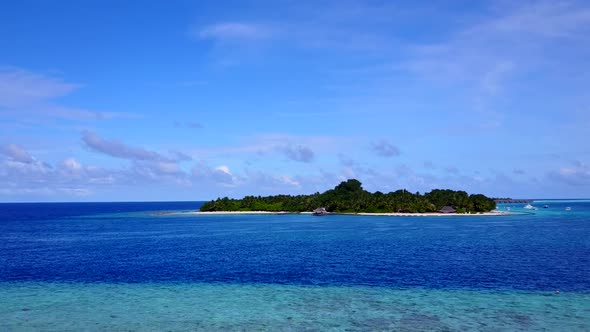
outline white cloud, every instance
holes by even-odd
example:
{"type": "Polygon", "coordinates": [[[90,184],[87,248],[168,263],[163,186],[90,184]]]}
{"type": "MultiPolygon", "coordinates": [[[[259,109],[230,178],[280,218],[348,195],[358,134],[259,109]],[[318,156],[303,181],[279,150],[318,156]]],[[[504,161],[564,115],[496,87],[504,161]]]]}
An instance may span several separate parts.
{"type": "Polygon", "coordinates": [[[312,4],[303,2],[277,3],[267,3],[266,8],[278,7],[271,10],[276,13],[283,13],[280,19],[260,21],[241,22],[235,21],[224,21],[195,30],[192,35],[201,38],[214,38],[218,40],[277,40],[293,46],[310,50],[333,50],[359,52],[381,52],[394,50],[398,43],[397,36],[393,37],[386,32],[393,28],[401,28],[408,16],[415,14],[416,9],[405,10],[398,4],[387,2],[362,2],[358,1],[322,2],[316,2],[312,4]]]}
{"type": "Polygon", "coordinates": [[[61,79],[38,74],[17,68],[9,67],[0,67],[0,107],[13,107],[34,104],[70,94],[72,92],[80,86],[78,84],[70,83],[66,83],[61,79]]]}
{"type": "Polygon", "coordinates": [[[222,165],[215,167],[214,170],[217,171],[227,174],[231,176],[232,175],[230,171],[228,166],[225,165],[222,165]]]}
{"type": "MultiPolygon", "coordinates": [[[[345,158],[346,165],[338,172],[331,172],[318,169],[308,170],[306,174],[298,175],[280,170],[245,169],[241,170],[232,169],[229,164],[217,164],[217,166],[208,166],[206,162],[196,163],[190,172],[186,172],[175,163],[147,160],[134,160],[130,166],[117,169],[107,169],[96,166],[87,165],[72,157],[64,159],[54,167],[37,159],[27,152],[32,162],[27,158],[20,161],[15,160],[9,155],[3,155],[0,159],[0,196],[10,199],[17,197],[50,197],[57,195],[63,199],[68,197],[90,199],[98,193],[127,188],[140,188],[153,185],[164,186],[170,190],[181,189],[192,192],[204,199],[213,198],[214,195],[240,197],[245,195],[296,194],[307,194],[332,188],[341,181],[351,178],[359,179],[367,190],[387,192],[403,188],[413,191],[424,192],[436,188],[462,189],[472,193],[515,195],[530,193],[536,186],[520,175],[514,179],[501,172],[486,175],[482,174],[472,175],[468,172],[457,172],[454,168],[444,169],[437,175],[416,171],[413,167],[402,165],[391,168],[374,168],[365,166],[345,158]]],[[[590,186],[590,166],[586,163],[578,162],[559,169],[543,181],[552,185],[561,185],[561,189],[573,186],[590,186]]]]}
{"type": "Polygon", "coordinates": [[[249,194],[255,193],[257,195],[265,195],[288,194],[302,193],[311,194],[312,192],[309,181],[311,177],[306,177],[286,175],[279,175],[256,170],[247,169],[240,184],[242,188],[252,191],[249,194]]]}
{"type": "Polygon", "coordinates": [[[121,112],[105,112],[93,111],[81,108],[65,106],[59,99],[75,92],[82,85],[74,83],[65,82],[62,78],[37,73],[14,67],[0,67],[0,112],[9,112],[18,119],[43,116],[52,118],[82,121],[95,120],[104,120],[116,118],[138,118],[137,114],[121,112]]]}
{"type": "MultiPolygon", "coordinates": [[[[589,56],[587,45],[590,41],[590,7],[586,1],[521,1],[494,3],[491,11],[484,12],[487,16],[470,18],[477,23],[464,25],[446,38],[430,44],[417,44],[405,47],[405,58],[395,63],[396,70],[412,77],[433,84],[435,88],[453,91],[459,91],[464,103],[462,120],[472,124],[478,124],[487,131],[507,126],[506,121],[510,116],[508,108],[512,108],[520,97],[519,90],[526,92],[538,82],[573,82],[573,74],[563,77],[564,73],[581,73],[579,67],[587,65],[581,61],[589,56]]],[[[517,111],[523,114],[535,114],[539,111],[533,107],[522,107],[517,111]]],[[[578,86],[583,86],[586,80],[580,76],[578,86]]],[[[534,100],[523,101],[519,104],[534,104],[534,100]]],[[[538,89],[548,89],[544,86],[538,89]]]]}
{"type": "Polygon", "coordinates": [[[497,20],[490,22],[488,27],[499,32],[511,34],[516,33],[520,33],[539,36],[547,38],[575,38],[582,32],[590,27],[590,8],[581,6],[579,2],[573,1],[539,1],[519,8],[512,13],[497,20]]]}
{"type": "Polygon", "coordinates": [[[4,168],[10,172],[8,173],[12,173],[29,176],[33,179],[40,178],[38,177],[48,173],[52,171],[51,165],[44,163],[40,162],[35,160],[35,161],[28,163],[24,163],[20,161],[9,160],[5,160],[3,164],[4,168]]]}
{"type": "MultiPolygon", "coordinates": [[[[147,150],[143,148],[131,146],[119,140],[109,140],[102,137],[91,131],[84,131],[82,134],[82,141],[87,147],[93,150],[113,157],[131,160],[151,161],[170,164],[177,161],[173,159],[156,152],[147,150]]],[[[180,160],[186,160],[186,155],[176,153],[174,156],[180,160]]]]}
{"type": "Polygon", "coordinates": [[[392,143],[385,139],[381,139],[380,141],[374,142],[371,143],[371,146],[374,152],[380,156],[387,157],[395,157],[400,155],[400,151],[398,147],[392,144],[392,143]]]}
{"type": "Polygon", "coordinates": [[[29,164],[35,162],[34,158],[23,148],[14,144],[4,145],[0,146],[0,153],[5,155],[14,161],[29,164]]]}
{"type": "MultiPolygon", "coordinates": [[[[590,7],[582,3],[570,2],[539,1],[541,2],[515,2],[513,6],[500,7],[496,14],[461,30],[445,41],[433,44],[416,45],[412,48],[411,57],[405,64],[406,68],[433,80],[452,81],[475,83],[486,93],[495,94],[501,90],[507,75],[516,72],[523,72],[532,67],[549,65],[548,56],[544,50],[552,47],[556,50],[565,48],[567,44],[578,45],[580,37],[588,42],[590,29],[590,7]]],[[[559,56],[555,53],[550,56],[559,56]]]]}
{"type": "Polygon", "coordinates": [[[300,187],[301,186],[300,182],[287,175],[282,175],[284,176],[280,176],[280,180],[284,183],[288,185],[296,187],[300,187]]]}
{"type": "Polygon", "coordinates": [[[579,186],[590,186],[590,164],[578,161],[573,164],[573,165],[560,168],[558,172],[552,173],[551,175],[559,180],[564,182],[570,185],[579,186]]]}
{"type": "Polygon", "coordinates": [[[133,188],[155,184],[182,186],[191,185],[187,175],[177,164],[171,162],[155,161],[134,161],[130,168],[108,169],[91,165],[86,165],[74,158],[67,158],[57,163],[55,167],[45,162],[40,161],[24,150],[20,151],[20,156],[29,156],[30,158],[19,157],[15,159],[13,154],[3,154],[5,158],[0,158],[0,195],[7,196],[0,199],[14,200],[18,199],[27,200],[32,198],[36,200],[55,200],[56,196],[61,200],[78,197],[89,197],[97,193],[124,187],[133,188]]]}
{"type": "Polygon", "coordinates": [[[72,158],[68,158],[63,161],[62,164],[65,169],[76,172],[81,170],[82,169],[82,165],[79,162],[72,158]]]}
{"type": "Polygon", "coordinates": [[[278,148],[281,151],[291,160],[301,162],[308,163],[313,161],[315,154],[310,148],[305,146],[299,145],[289,145],[282,146],[278,148]]]}
{"type": "Polygon", "coordinates": [[[236,185],[240,182],[240,178],[233,175],[230,169],[227,165],[221,165],[216,167],[212,167],[208,166],[205,162],[201,161],[194,166],[191,170],[191,175],[193,180],[198,183],[203,182],[215,185],[229,186],[231,187],[236,185]]]}
{"type": "Polygon", "coordinates": [[[58,188],[57,190],[69,196],[73,196],[82,197],[90,196],[92,193],[92,191],[86,188],[58,188]]]}
{"type": "Polygon", "coordinates": [[[347,144],[355,140],[353,137],[321,136],[310,136],[279,134],[265,134],[241,138],[236,144],[224,145],[219,145],[209,148],[199,148],[190,150],[190,154],[194,156],[201,156],[208,159],[226,158],[230,155],[233,157],[239,156],[243,159],[246,156],[250,156],[254,155],[259,156],[271,154],[282,154],[292,160],[304,162],[311,162],[315,158],[315,154],[325,151],[333,151],[343,144],[347,144]]]}
{"type": "Polygon", "coordinates": [[[153,165],[155,169],[164,174],[177,174],[182,173],[182,171],[178,164],[171,162],[157,162],[153,164],[153,165]]]}

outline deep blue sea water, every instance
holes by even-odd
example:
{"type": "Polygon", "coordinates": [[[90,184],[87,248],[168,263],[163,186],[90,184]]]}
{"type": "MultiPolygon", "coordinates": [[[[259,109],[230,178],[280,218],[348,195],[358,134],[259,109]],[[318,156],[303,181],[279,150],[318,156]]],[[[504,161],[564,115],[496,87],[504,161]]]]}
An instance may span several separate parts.
{"type": "Polygon", "coordinates": [[[544,201],[533,203],[539,210],[525,210],[522,204],[498,206],[522,214],[487,217],[405,217],[278,215],[239,215],[213,216],[160,213],[164,211],[190,211],[198,209],[200,202],[117,203],[70,203],[0,204],[0,330],[294,330],[483,330],[525,330],[590,331],[590,201],[544,201]]]}

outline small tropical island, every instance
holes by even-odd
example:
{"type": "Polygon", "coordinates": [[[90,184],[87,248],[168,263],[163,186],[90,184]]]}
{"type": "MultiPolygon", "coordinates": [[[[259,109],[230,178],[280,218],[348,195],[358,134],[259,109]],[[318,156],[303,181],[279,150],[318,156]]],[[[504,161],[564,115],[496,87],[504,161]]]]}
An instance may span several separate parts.
{"type": "Polygon", "coordinates": [[[201,213],[242,213],[256,212],[279,213],[307,213],[314,212],[318,214],[336,213],[357,214],[435,214],[475,214],[488,213],[496,208],[496,201],[482,194],[474,194],[470,195],[464,191],[458,191],[446,189],[435,189],[425,194],[413,193],[403,189],[388,193],[377,192],[373,193],[364,190],[360,181],[354,179],[350,179],[342,182],[333,189],[308,195],[279,195],[262,197],[258,196],[247,196],[241,199],[220,198],[204,203],[200,209],[201,213]]]}

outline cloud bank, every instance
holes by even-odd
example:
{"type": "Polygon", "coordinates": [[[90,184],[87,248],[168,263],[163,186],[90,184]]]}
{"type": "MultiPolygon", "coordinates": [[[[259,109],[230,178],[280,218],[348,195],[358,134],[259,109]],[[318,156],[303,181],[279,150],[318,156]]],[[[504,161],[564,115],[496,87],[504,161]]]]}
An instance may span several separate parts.
{"type": "Polygon", "coordinates": [[[84,131],[82,134],[82,141],[87,147],[94,151],[118,158],[134,160],[153,161],[159,161],[168,162],[172,160],[156,152],[147,150],[143,148],[130,146],[118,140],[108,140],[101,137],[95,133],[90,131],[84,131]]]}

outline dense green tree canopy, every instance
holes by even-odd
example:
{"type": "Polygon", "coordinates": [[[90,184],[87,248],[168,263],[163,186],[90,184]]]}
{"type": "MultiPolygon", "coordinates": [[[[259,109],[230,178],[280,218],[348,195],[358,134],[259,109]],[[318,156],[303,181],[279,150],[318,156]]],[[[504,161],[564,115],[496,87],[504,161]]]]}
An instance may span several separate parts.
{"type": "Polygon", "coordinates": [[[354,212],[387,213],[396,212],[419,213],[436,212],[445,206],[451,206],[461,212],[487,212],[496,208],[495,201],[481,194],[469,195],[463,191],[444,190],[436,189],[423,195],[419,193],[414,194],[404,189],[385,194],[380,192],[371,193],[364,190],[360,181],[351,179],[341,183],[334,188],[323,193],[317,193],[310,195],[280,195],[263,197],[259,196],[247,196],[242,199],[219,198],[213,201],[207,202],[201,207],[201,211],[266,211],[277,212],[281,211],[294,212],[310,211],[319,207],[324,207],[331,212],[354,212]]]}

